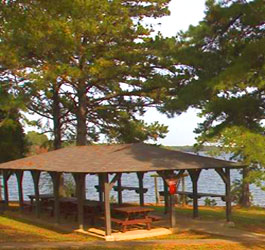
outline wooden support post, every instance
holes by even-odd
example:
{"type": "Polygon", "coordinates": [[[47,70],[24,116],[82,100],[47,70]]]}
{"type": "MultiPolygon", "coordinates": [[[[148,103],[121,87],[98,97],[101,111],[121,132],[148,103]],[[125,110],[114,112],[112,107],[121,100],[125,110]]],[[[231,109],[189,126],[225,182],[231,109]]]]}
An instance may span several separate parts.
{"type": "Polygon", "coordinates": [[[170,195],[170,224],[171,228],[175,228],[176,226],[176,218],[175,203],[175,195],[170,195]]]}
{"type": "MultiPolygon", "coordinates": [[[[181,183],[182,189],[181,191],[184,193],[186,191],[185,188],[185,177],[184,175],[181,179],[181,183]]],[[[182,206],[185,206],[186,204],[186,196],[184,195],[183,194],[181,198],[182,202],[182,206]]]]}
{"type": "Polygon", "coordinates": [[[101,176],[103,176],[104,188],[104,202],[105,212],[105,216],[106,236],[110,236],[111,234],[111,220],[110,203],[110,196],[109,198],[110,190],[110,186],[108,178],[108,174],[106,173],[105,173],[101,176]]]}
{"type": "Polygon", "coordinates": [[[53,184],[54,202],[54,213],[55,221],[58,225],[60,222],[60,187],[61,173],[57,172],[49,172],[50,175],[52,179],[53,184]]]}
{"type": "Polygon", "coordinates": [[[9,202],[9,198],[8,185],[8,181],[11,175],[11,171],[9,170],[3,170],[3,180],[4,192],[5,208],[6,209],[8,208],[9,202]]]}
{"type": "Polygon", "coordinates": [[[225,171],[227,179],[226,188],[226,218],[227,222],[230,222],[231,220],[231,212],[232,208],[231,203],[231,188],[230,173],[230,169],[228,168],[226,168],[225,171]]]}
{"type": "Polygon", "coordinates": [[[202,169],[196,169],[192,170],[188,170],[189,174],[191,178],[193,190],[193,218],[198,218],[198,181],[201,170],[202,169]]]}
{"type": "Polygon", "coordinates": [[[102,174],[98,174],[98,186],[99,190],[98,188],[99,197],[99,201],[102,202],[103,202],[103,187],[102,174]]]}
{"type": "Polygon", "coordinates": [[[122,203],[122,192],[121,187],[122,185],[121,180],[121,176],[118,180],[118,204],[121,205],[122,203]]]}
{"type": "Polygon", "coordinates": [[[158,176],[153,176],[154,180],[155,195],[156,203],[157,204],[161,203],[160,202],[158,188],[158,176]]]}
{"type": "Polygon", "coordinates": [[[164,190],[164,214],[167,214],[168,213],[169,203],[168,187],[166,182],[163,178],[164,190]]]}
{"type": "Polygon", "coordinates": [[[41,172],[36,170],[32,170],[31,173],[33,179],[34,185],[35,197],[36,201],[35,202],[36,204],[35,209],[37,210],[35,210],[37,218],[41,217],[40,216],[40,207],[39,190],[39,181],[41,172]]]}
{"type": "MultiPolygon", "coordinates": [[[[157,173],[163,178],[164,182],[164,188],[165,206],[165,213],[169,212],[168,211],[168,186],[175,185],[176,191],[178,187],[180,181],[179,180],[183,174],[185,170],[180,170],[178,174],[175,174],[174,171],[162,171],[157,173]]],[[[175,202],[176,202],[175,198],[175,194],[171,193],[173,194],[170,194],[170,203],[169,201],[170,209],[169,208],[170,216],[170,224],[173,229],[176,225],[176,221],[175,202]]]]}
{"type": "Polygon", "coordinates": [[[226,196],[225,201],[226,199],[226,218],[227,222],[230,222],[231,220],[232,207],[231,204],[231,185],[230,174],[230,170],[229,168],[225,168],[225,170],[220,168],[215,168],[216,171],[220,176],[221,177],[225,184],[225,188],[226,196]]]}
{"type": "Polygon", "coordinates": [[[15,173],[16,175],[18,187],[19,201],[20,210],[22,213],[24,204],[23,193],[23,184],[22,186],[23,178],[23,172],[24,174],[23,170],[17,170],[15,173]]]}
{"type": "Polygon", "coordinates": [[[144,189],[143,185],[143,181],[144,173],[142,172],[137,172],[138,179],[139,183],[139,192],[140,206],[144,206],[144,196],[143,187],[144,189]]]}
{"type": "Polygon", "coordinates": [[[78,205],[78,219],[79,229],[84,230],[84,206],[85,188],[85,180],[86,174],[84,173],[75,173],[74,176],[76,184],[77,191],[78,205]]]}

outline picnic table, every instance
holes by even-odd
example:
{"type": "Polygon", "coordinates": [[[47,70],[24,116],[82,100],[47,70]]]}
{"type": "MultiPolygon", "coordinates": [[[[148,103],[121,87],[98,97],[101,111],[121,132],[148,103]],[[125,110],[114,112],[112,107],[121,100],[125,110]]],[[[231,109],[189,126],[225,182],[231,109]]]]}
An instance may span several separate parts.
{"type": "MultiPolygon", "coordinates": [[[[225,195],[212,193],[198,193],[197,196],[198,198],[207,197],[217,197],[221,198],[224,202],[225,200],[225,195]]],[[[194,196],[192,192],[181,191],[177,191],[176,194],[188,196],[189,198],[193,199],[194,196]]]]}
{"type": "MultiPolygon", "coordinates": [[[[52,194],[39,194],[39,199],[42,201],[46,201],[52,199],[54,199],[54,195],[52,194]]],[[[28,195],[28,196],[30,199],[31,204],[33,205],[34,201],[35,199],[36,201],[36,195],[28,195]]]]}
{"type": "MultiPolygon", "coordinates": [[[[226,197],[226,196],[221,194],[209,193],[197,193],[197,198],[208,197],[214,197],[221,198],[224,202],[226,197]]],[[[191,199],[195,198],[194,197],[193,192],[183,191],[176,191],[176,194],[179,195],[183,195],[189,197],[191,199]]],[[[164,197],[164,191],[160,191],[159,194],[160,196],[164,197]]]]}
{"type": "Polygon", "coordinates": [[[131,206],[127,207],[114,207],[112,210],[114,214],[122,216],[118,218],[113,217],[112,216],[111,221],[122,226],[122,232],[126,232],[127,230],[127,226],[130,225],[136,225],[141,223],[146,224],[147,229],[150,230],[151,228],[152,218],[147,215],[153,210],[153,209],[142,207],[135,207],[131,206]]]}
{"type": "MultiPolygon", "coordinates": [[[[74,216],[75,218],[75,220],[77,220],[78,208],[78,201],[76,197],[63,197],[59,199],[60,207],[60,214],[64,215],[64,217],[66,220],[68,216],[74,216]]],[[[95,221],[95,218],[98,214],[102,212],[102,210],[101,208],[103,203],[98,201],[92,200],[84,200],[84,213],[87,218],[90,219],[91,224],[93,225],[95,221]]]]}
{"type": "MultiPolygon", "coordinates": [[[[52,212],[53,208],[52,207],[52,200],[54,199],[54,195],[52,194],[39,194],[39,200],[42,208],[45,210],[52,212]]],[[[35,200],[36,202],[36,195],[28,195],[30,202],[28,202],[24,201],[23,207],[31,212],[34,207],[35,206],[36,206],[35,200]]]]}

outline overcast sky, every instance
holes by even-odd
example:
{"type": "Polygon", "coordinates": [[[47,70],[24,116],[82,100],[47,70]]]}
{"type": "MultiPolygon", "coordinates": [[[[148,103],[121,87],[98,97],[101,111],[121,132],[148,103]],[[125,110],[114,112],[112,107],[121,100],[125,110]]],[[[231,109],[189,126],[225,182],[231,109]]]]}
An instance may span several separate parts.
{"type": "MultiPolygon", "coordinates": [[[[162,25],[155,25],[156,29],[161,31],[164,36],[174,36],[178,31],[183,30],[187,30],[190,24],[197,25],[199,21],[203,19],[205,7],[205,0],[171,0],[170,7],[171,15],[160,19],[158,21],[162,25]]],[[[144,118],[146,122],[151,123],[149,122],[158,121],[166,125],[169,127],[169,132],[165,139],[160,140],[159,143],[166,145],[193,145],[195,142],[195,135],[193,132],[197,125],[197,123],[202,120],[197,117],[196,110],[191,109],[179,116],[171,119],[169,119],[164,115],[160,114],[154,109],[149,109],[146,113],[144,118]]]]}

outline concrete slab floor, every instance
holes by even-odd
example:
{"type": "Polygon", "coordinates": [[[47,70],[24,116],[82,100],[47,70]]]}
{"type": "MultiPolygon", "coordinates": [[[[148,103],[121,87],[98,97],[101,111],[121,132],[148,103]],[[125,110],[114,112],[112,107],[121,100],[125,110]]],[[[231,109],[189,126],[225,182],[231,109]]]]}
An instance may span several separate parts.
{"type": "Polygon", "coordinates": [[[123,233],[124,232],[115,232],[108,236],[105,235],[105,231],[103,230],[98,229],[94,228],[90,228],[86,231],[76,230],[76,232],[87,234],[96,237],[103,239],[107,241],[119,241],[130,240],[147,238],[172,234],[172,231],[169,229],[160,227],[158,228],[154,228],[150,230],[142,229],[133,229],[123,233]]]}

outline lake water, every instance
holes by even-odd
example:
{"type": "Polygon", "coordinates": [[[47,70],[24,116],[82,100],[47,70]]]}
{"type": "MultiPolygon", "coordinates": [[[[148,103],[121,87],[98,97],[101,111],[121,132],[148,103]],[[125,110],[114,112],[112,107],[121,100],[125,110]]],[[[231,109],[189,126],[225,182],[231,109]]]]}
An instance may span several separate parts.
{"type": "MultiPolygon", "coordinates": [[[[198,185],[199,192],[214,193],[220,194],[224,194],[225,190],[225,186],[222,180],[218,174],[213,170],[202,170],[199,180],[198,185]]],[[[155,202],[154,178],[150,176],[155,173],[150,172],[145,174],[144,179],[144,187],[149,189],[145,196],[145,202],[155,202]]],[[[98,180],[97,176],[93,175],[87,175],[86,180],[86,195],[87,199],[98,199],[98,194],[94,186],[98,184],[98,180]]],[[[28,201],[28,195],[34,194],[33,181],[30,172],[25,172],[23,181],[23,185],[24,199],[28,201]]],[[[253,196],[253,204],[260,206],[265,207],[265,192],[261,190],[257,187],[252,184],[250,188],[253,196]]],[[[8,183],[9,187],[9,196],[10,200],[18,200],[18,192],[16,178],[13,174],[10,178],[8,183]]],[[[42,172],[40,182],[40,189],[42,193],[52,192],[52,186],[50,178],[47,174],[43,173],[42,172]]],[[[127,186],[138,186],[138,180],[136,174],[132,173],[133,174],[123,174],[122,179],[122,185],[127,186]]],[[[139,201],[139,196],[133,191],[123,191],[123,201],[127,202],[131,201],[139,201]]],[[[192,191],[192,185],[189,177],[185,177],[185,187],[186,191],[192,191]]],[[[231,170],[231,181],[235,180],[237,178],[241,178],[241,174],[236,170],[231,170]]],[[[158,186],[160,191],[163,191],[163,182],[161,178],[158,178],[158,186]]],[[[219,198],[214,198],[219,206],[226,205],[219,198]]],[[[113,191],[112,190],[111,195],[112,197],[117,200],[117,192],[113,191]]],[[[205,197],[199,200],[199,204],[203,205],[205,197]]],[[[180,188],[181,191],[181,185],[180,188]]]]}

